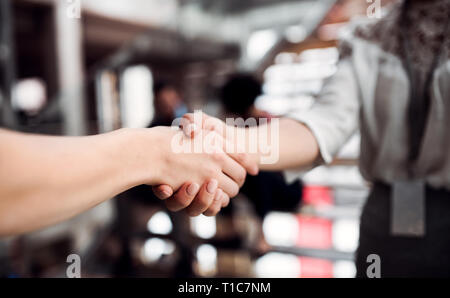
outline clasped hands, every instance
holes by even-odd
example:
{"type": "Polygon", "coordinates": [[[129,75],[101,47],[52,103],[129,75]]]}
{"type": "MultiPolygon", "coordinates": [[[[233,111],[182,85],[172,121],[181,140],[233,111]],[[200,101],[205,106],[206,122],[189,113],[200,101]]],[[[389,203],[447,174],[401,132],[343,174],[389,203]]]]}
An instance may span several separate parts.
{"type": "Polygon", "coordinates": [[[229,204],[231,198],[237,195],[245,180],[247,173],[255,176],[258,172],[258,157],[245,152],[245,145],[237,139],[236,130],[243,129],[229,126],[222,121],[199,112],[187,114],[181,120],[178,131],[171,129],[171,151],[166,161],[169,172],[161,173],[163,178],[160,185],[153,186],[153,192],[159,199],[164,200],[166,207],[171,211],[179,211],[184,209],[189,216],[197,216],[201,214],[208,216],[215,216],[221,209],[229,204]],[[180,184],[180,173],[184,182],[180,184]],[[200,147],[195,145],[200,142],[200,147]],[[190,150],[179,150],[181,148],[190,150]]]}

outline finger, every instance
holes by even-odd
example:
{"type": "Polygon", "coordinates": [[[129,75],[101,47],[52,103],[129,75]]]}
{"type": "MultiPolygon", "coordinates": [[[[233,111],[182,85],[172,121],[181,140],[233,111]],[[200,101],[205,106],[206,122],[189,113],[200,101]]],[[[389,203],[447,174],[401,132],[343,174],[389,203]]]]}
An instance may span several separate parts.
{"type": "Polygon", "coordinates": [[[200,186],[196,183],[185,183],[171,198],[165,201],[166,202],[166,206],[169,210],[174,212],[179,211],[189,206],[194,199],[198,192],[200,188],[200,186]]]}
{"type": "Polygon", "coordinates": [[[228,155],[241,165],[250,175],[254,176],[258,175],[259,171],[259,167],[257,162],[252,160],[252,159],[249,154],[243,153],[230,153],[228,155]]]}
{"type": "MultiPolygon", "coordinates": [[[[195,124],[196,129],[203,130],[216,131],[219,135],[223,136],[225,132],[224,130],[225,124],[224,122],[216,118],[210,116],[200,111],[196,111],[195,113],[188,113],[183,116],[183,118],[187,120],[188,123],[192,123],[195,124]]],[[[196,133],[194,134],[197,134],[197,130],[196,133]]]]}
{"type": "Polygon", "coordinates": [[[240,188],[244,184],[246,177],[246,170],[237,162],[226,154],[223,154],[222,158],[221,156],[222,162],[222,169],[223,173],[224,173],[237,183],[237,184],[240,188]]]}
{"type": "Polygon", "coordinates": [[[195,136],[204,129],[203,121],[204,115],[202,112],[197,112],[193,113],[188,113],[183,116],[180,123],[181,124],[183,125],[182,128],[185,135],[192,138],[195,136]]]}
{"type": "Polygon", "coordinates": [[[211,205],[203,214],[210,217],[215,216],[220,212],[222,205],[223,195],[223,191],[220,189],[218,189],[215,194],[213,202],[211,205]]]}
{"type": "Polygon", "coordinates": [[[225,131],[225,123],[221,120],[217,118],[211,117],[203,113],[202,116],[202,128],[205,130],[213,131],[220,135],[220,136],[225,137],[226,132],[225,131]]]}
{"type": "Polygon", "coordinates": [[[185,135],[188,137],[192,138],[202,130],[197,129],[199,128],[198,124],[194,123],[194,122],[190,117],[185,115],[186,116],[183,116],[180,122],[180,127],[185,135]]]}
{"type": "Polygon", "coordinates": [[[257,162],[252,160],[252,159],[249,154],[243,153],[227,153],[230,157],[240,164],[250,175],[254,176],[258,174],[259,172],[259,168],[257,162]]]}
{"type": "MultiPolygon", "coordinates": [[[[188,121],[186,122],[188,123],[195,123],[195,114],[193,113],[185,113],[187,114],[183,115],[182,120],[188,121]]],[[[196,123],[197,125],[202,124],[200,123],[196,123]]]]}
{"type": "Polygon", "coordinates": [[[225,193],[223,193],[222,204],[222,208],[227,207],[229,205],[230,201],[230,197],[225,193]]]}
{"type": "Polygon", "coordinates": [[[219,178],[218,179],[220,187],[229,197],[235,197],[239,192],[239,185],[233,180],[225,174],[221,174],[219,178]]]}
{"type": "Polygon", "coordinates": [[[212,179],[203,185],[195,199],[192,202],[186,209],[187,214],[192,217],[198,216],[207,210],[211,205],[213,201],[216,192],[218,188],[218,182],[216,179],[212,179]]]}
{"type": "Polygon", "coordinates": [[[258,164],[256,159],[252,159],[250,155],[244,152],[246,151],[242,149],[242,148],[235,144],[234,144],[228,140],[225,140],[223,150],[233,159],[237,162],[251,175],[257,175],[259,171],[259,169],[258,164]]]}
{"type": "Polygon", "coordinates": [[[170,186],[166,185],[160,185],[156,186],[152,186],[153,194],[154,192],[155,196],[161,200],[165,200],[169,198],[173,195],[173,190],[170,186]]]}

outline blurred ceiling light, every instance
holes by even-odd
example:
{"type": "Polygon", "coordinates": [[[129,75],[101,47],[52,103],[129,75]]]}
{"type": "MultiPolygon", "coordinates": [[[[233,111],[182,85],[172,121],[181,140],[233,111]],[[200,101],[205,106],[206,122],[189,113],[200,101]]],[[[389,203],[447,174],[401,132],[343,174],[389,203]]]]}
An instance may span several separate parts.
{"type": "Polygon", "coordinates": [[[352,252],[356,251],[358,245],[359,233],[359,225],[358,220],[354,219],[341,219],[334,221],[332,233],[333,233],[333,245],[336,250],[348,252],[352,252]]]}
{"type": "Polygon", "coordinates": [[[248,40],[247,49],[247,55],[249,59],[253,61],[257,61],[263,58],[268,52],[276,43],[278,39],[278,35],[276,31],[271,29],[261,30],[253,32],[250,36],[248,40]]]}
{"type": "Polygon", "coordinates": [[[46,89],[45,83],[41,80],[36,78],[31,78],[27,79],[21,80],[17,82],[14,88],[14,95],[12,100],[12,104],[14,109],[24,111],[30,114],[34,114],[38,113],[40,109],[42,109],[45,104],[47,100],[46,89]]]}
{"type": "Polygon", "coordinates": [[[350,261],[336,261],[333,266],[333,276],[336,278],[354,278],[356,275],[356,267],[354,263],[350,261]]]}
{"type": "Polygon", "coordinates": [[[170,233],[171,232],[173,227],[170,218],[166,212],[161,211],[156,213],[149,219],[149,220],[147,224],[147,228],[149,232],[156,234],[166,235],[170,233]]]}
{"type": "Polygon", "coordinates": [[[295,26],[290,26],[286,28],[285,32],[285,36],[288,41],[292,43],[299,43],[303,41],[306,37],[307,36],[307,32],[304,26],[300,25],[293,25],[295,26]]]}
{"type": "Polygon", "coordinates": [[[123,121],[123,126],[129,128],[140,128],[147,127],[154,115],[153,98],[153,79],[152,74],[149,68],[145,66],[132,66],[125,70],[121,78],[121,109],[123,121]]]}
{"type": "Polygon", "coordinates": [[[199,237],[205,239],[209,239],[215,236],[216,232],[216,221],[215,217],[207,217],[203,215],[202,215],[192,218],[191,219],[191,230],[199,237]]]}
{"type": "Polygon", "coordinates": [[[301,267],[299,258],[295,255],[278,253],[273,252],[267,254],[256,260],[254,267],[254,270],[257,277],[262,278],[296,278],[300,276],[301,271],[301,267]]]}
{"type": "Polygon", "coordinates": [[[264,235],[268,243],[272,245],[285,246],[291,246],[295,245],[298,236],[299,230],[297,218],[293,214],[278,212],[271,212],[264,218],[263,225],[263,229],[264,235]]]}
{"type": "Polygon", "coordinates": [[[158,238],[149,238],[144,244],[142,252],[142,256],[143,260],[147,263],[153,263],[157,261],[164,255],[169,255],[173,253],[175,249],[175,245],[172,242],[158,238]]]}
{"type": "Polygon", "coordinates": [[[199,246],[196,252],[196,257],[197,257],[199,273],[203,276],[211,276],[215,274],[217,270],[217,251],[215,247],[209,244],[204,244],[199,246]]]}

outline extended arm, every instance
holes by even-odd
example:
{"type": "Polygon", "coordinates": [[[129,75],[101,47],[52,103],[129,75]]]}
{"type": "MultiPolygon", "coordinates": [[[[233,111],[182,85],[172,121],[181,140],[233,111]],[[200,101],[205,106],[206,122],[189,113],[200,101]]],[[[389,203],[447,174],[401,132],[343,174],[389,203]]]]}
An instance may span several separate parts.
{"type": "MultiPolygon", "coordinates": [[[[129,135],[123,131],[92,137],[49,137],[21,134],[0,129],[0,235],[16,234],[40,228],[64,220],[95,206],[123,191],[133,186],[138,185],[142,178],[136,166],[139,157],[127,146],[129,135]]],[[[155,169],[151,175],[157,174],[155,169]]]]}
{"type": "Polygon", "coordinates": [[[182,132],[177,132],[169,128],[153,128],[138,130],[124,129],[108,134],[85,137],[54,137],[31,135],[0,130],[0,236],[19,234],[47,226],[72,217],[101,203],[130,188],[142,184],[156,185],[164,183],[175,189],[181,188],[188,191],[190,184],[196,186],[192,198],[199,192],[209,193],[207,202],[191,200],[185,207],[192,205],[191,213],[205,212],[217,195],[225,193],[230,197],[236,195],[245,177],[245,171],[239,164],[224,153],[174,153],[172,146],[175,135],[183,142],[192,141],[182,136],[182,132]],[[224,192],[215,192],[219,186],[224,192]],[[206,184],[200,188],[207,181],[212,181],[212,185],[206,184]]]}

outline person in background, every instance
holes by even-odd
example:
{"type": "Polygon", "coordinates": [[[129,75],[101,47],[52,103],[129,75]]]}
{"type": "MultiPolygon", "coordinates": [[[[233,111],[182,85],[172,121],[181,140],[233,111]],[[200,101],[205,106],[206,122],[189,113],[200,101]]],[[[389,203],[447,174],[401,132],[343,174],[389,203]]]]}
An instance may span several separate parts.
{"type": "Polygon", "coordinates": [[[255,105],[257,98],[262,95],[262,83],[252,75],[247,73],[238,73],[231,76],[227,82],[225,83],[220,92],[220,98],[226,117],[235,118],[241,117],[245,119],[254,118],[257,120],[261,118],[265,118],[269,121],[273,116],[266,111],[257,108],[255,105]]]}
{"type": "MultiPolygon", "coordinates": [[[[264,150],[250,154],[253,160],[259,161],[261,170],[277,170],[308,167],[331,162],[339,150],[359,127],[361,134],[360,169],[363,177],[372,184],[371,192],[361,214],[359,247],[356,254],[357,277],[379,276],[384,277],[450,277],[450,125],[450,0],[406,0],[396,3],[385,17],[379,20],[370,20],[364,24],[357,24],[340,41],[340,56],[337,72],[327,80],[314,105],[306,112],[293,113],[279,121],[279,159],[273,163],[267,164],[260,163],[264,150]]],[[[222,121],[205,115],[200,122],[194,115],[186,115],[185,119],[200,128],[223,132],[225,137],[244,135],[234,140],[248,150],[248,136],[262,131],[270,133],[274,120],[263,130],[258,127],[245,129],[226,126],[222,121]]]]}
{"type": "Polygon", "coordinates": [[[155,115],[153,120],[149,127],[162,126],[171,126],[174,119],[178,117],[181,117],[188,112],[188,110],[180,94],[174,84],[170,82],[166,81],[160,81],[155,83],[154,90],[154,107],[155,115]]]}

